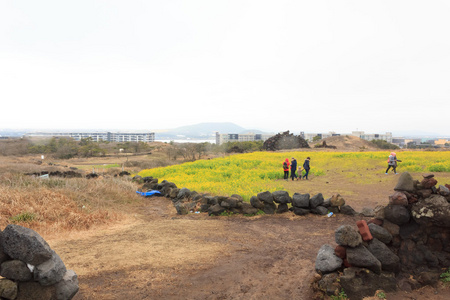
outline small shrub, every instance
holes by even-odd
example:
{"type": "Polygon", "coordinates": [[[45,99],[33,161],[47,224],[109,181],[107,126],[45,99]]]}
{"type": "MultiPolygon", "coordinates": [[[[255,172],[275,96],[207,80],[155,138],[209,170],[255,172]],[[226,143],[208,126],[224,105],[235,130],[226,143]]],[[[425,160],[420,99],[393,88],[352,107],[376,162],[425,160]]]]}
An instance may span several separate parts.
{"type": "Polygon", "coordinates": [[[333,295],[332,294],[331,299],[336,300],[341,300],[348,299],[347,295],[346,295],[344,290],[342,288],[341,291],[338,295],[333,295]]]}
{"type": "Polygon", "coordinates": [[[448,270],[444,272],[440,275],[440,280],[445,283],[449,283],[450,281],[450,268],[448,268],[448,270]]]}
{"type": "Polygon", "coordinates": [[[10,217],[10,220],[14,223],[23,223],[32,222],[35,218],[36,217],[35,214],[27,212],[26,212],[10,217]]]}

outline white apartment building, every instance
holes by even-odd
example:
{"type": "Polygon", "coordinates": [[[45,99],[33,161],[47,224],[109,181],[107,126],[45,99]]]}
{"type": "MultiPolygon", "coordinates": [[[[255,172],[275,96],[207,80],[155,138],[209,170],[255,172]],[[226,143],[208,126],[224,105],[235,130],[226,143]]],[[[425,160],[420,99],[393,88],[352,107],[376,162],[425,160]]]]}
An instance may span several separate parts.
{"type": "Polygon", "coordinates": [[[255,141],[260,141],[258,140],[264,141],[268,139],[273,136],[275,135],[273,134],[256,134],[252,133],[244,134],[221,134],[218,132],[216,132],[216,144],[219,145],[229,142],[234,142],[255,141]]]}
{"type": "Polygon", "coordinates": [[[43,138],[48,137],[67,137],[72,138],[77,141],[86,138],[91,138],[95,142],[105,141],[114,142],[155,142],[155,132],[143,133],[123,133],[101,132],[63,132],[54,133],[40,132],[36,132],[34,133],[28,133],[23,136],[28,137],[38,137],[43,138]]]}

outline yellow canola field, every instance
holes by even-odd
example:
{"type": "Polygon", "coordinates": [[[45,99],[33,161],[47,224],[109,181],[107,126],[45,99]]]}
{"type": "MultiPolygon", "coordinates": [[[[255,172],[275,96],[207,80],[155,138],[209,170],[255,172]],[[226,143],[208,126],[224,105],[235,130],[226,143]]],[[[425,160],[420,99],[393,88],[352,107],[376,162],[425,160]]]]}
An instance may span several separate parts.
{"type": "MultiPolygon", "coordinates": [[[[387,166],[387,161],[390,151],[381,152],[301,152],[256,152],[244,154],[239,154],[208,160],[200,160],[179,165],[143,170],[138,174],[143,177],[149,176],[173,182],[179,187],[186,187],[197,192],[228,196],[235,194],[239,194],[246,200],[260,192],[269,191],[283,190],[283,175],[282,162],[287,158],[295,157],[300,166],[306,157],[311,157],[311,177],[327,176],[327,174],[340,172],[350,179],[359,176],[362,172],[368,179],[374,174],[383,174],[387,166]]],[[[450,151],[397,151],[397,158],[402,161],[398,165],[399,172],[407,171],[412,173],[425,172],[450,172],[450,151]]]]}

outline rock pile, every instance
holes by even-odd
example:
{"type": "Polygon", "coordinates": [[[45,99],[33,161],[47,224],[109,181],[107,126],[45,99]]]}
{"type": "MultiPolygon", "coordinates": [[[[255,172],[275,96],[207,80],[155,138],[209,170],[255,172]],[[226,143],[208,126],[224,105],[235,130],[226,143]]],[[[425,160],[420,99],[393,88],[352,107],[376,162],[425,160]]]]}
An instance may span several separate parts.
{"type": "Polygon", "coordinates": [[[325,200],[322,194],[320,193],[311,197],[310,194],[304,194],[296,193],[291,197],[287,191],[276,191],[272,193],[268,191],[259,193],[255,196],[251,197],[250,203],[243,201],[242,195],[234,194],[229,197],[225,196],[212,196],[208,194],[200,194],[187,188],[178,188],[175,183],[164,180],[158,184],[158,178],[134,176],[133,180],[144,183],[139,192],[146,191],[156,190],[160,192],[162,196],[171,199],[176,209],[178,214],[183,215],[192,212],[206,212],[210,215],[219,215],[223,213],[229,213],[249,215],[254,215],[260,210],[267,214],[283,213],[291,211],[298,215],[305,215],[311,213],[321,215],[325,215],[330,212],[337,213],[342,213],[348,215],[355,215],[358,213],[350,206],[345,204],[344,198],[340,195],[336,194],[325,200]],[[290,202],[291,207],[287,207],[290,202]]]}
{"type": "Polygon", "coordinates": [[[288,131],[281,133],[279,133],[266,140],[263,145],[263,149],[269,151],[273,151],[285,149],[310,148],[308,144],[305,139],[300,136],[296,136],[288,131]]]}
{"type": "Polygon", "coordinates": [[[0,234],[0,275],[5,278],[0,278],[0,295],[1,299],[32,300],[68,300],[72,299],[79,289],[77,276],[73,270],[67,270],[64,264],[58,255],[50,247],[44,239],[33,230],[21,226],[9,224],[0,234]]]}
{"type": "Polygon", "coordinates": [[[337,295],[342,288],[350,299],[361,299],[366,296],[373,296],[376,290],[393,291],[398,288],[407,291],[437,282],[441,273],[450,266],[450,192],[448,184],[436,187],[437,182],[432,174],[424,175],[422,181],[414,180],[410,174],[406,172],[401,175],[387,206],[375,207],[375,217],[367,222],[363,220],[357,222],[356,227],[345,225],[339,227],[335,232],[335,241],[338,246],[323,245],[318,252],[315,267],[319,277],[315,284],[315,288],[329,295],[337,295]]]}

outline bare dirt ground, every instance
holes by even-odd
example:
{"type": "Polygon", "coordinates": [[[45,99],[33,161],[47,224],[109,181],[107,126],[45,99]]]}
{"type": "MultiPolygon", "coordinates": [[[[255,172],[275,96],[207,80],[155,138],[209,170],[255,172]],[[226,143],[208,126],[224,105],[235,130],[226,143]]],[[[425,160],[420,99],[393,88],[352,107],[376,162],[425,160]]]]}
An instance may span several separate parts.
{"type": "MultiPolygon", "coordinates": [[[[178,216],[170,200],[159,198],[143,198],[141,206],[128,215],[127,221],[112,227],[72,234],[67,237],[47,240],[69,268],[75,270],[79,277],[80,290],[74,300],[87,299],[314,299],[310,284],[315,273],[314,269],[315,259],[319,248],[326,243],[334,245],[334,230],[344,224],[353,224],[362,218],[339,215],[330,218],[315,215],[297,216],[291,213],[251,217],[237,216],[210,217],[203,213],[178,216]]],[[[380,197],[380,191],[385,190],[387,195],[391,192],[395,181],[394,177],[382,187],[378,185],[366,186],[365,190],[356,190],[352,197],[365,200],[357,206],[373,206],[387,203],[387,198],[380,197]]],[[[399,292],[387,295],[387,299],[450,299],[450,287],[439,284],[435,287],[428,287],[411,293],[399,292]]],[[[291,182],[288,184],[300,184],[300,182],[291,182]]]]}

